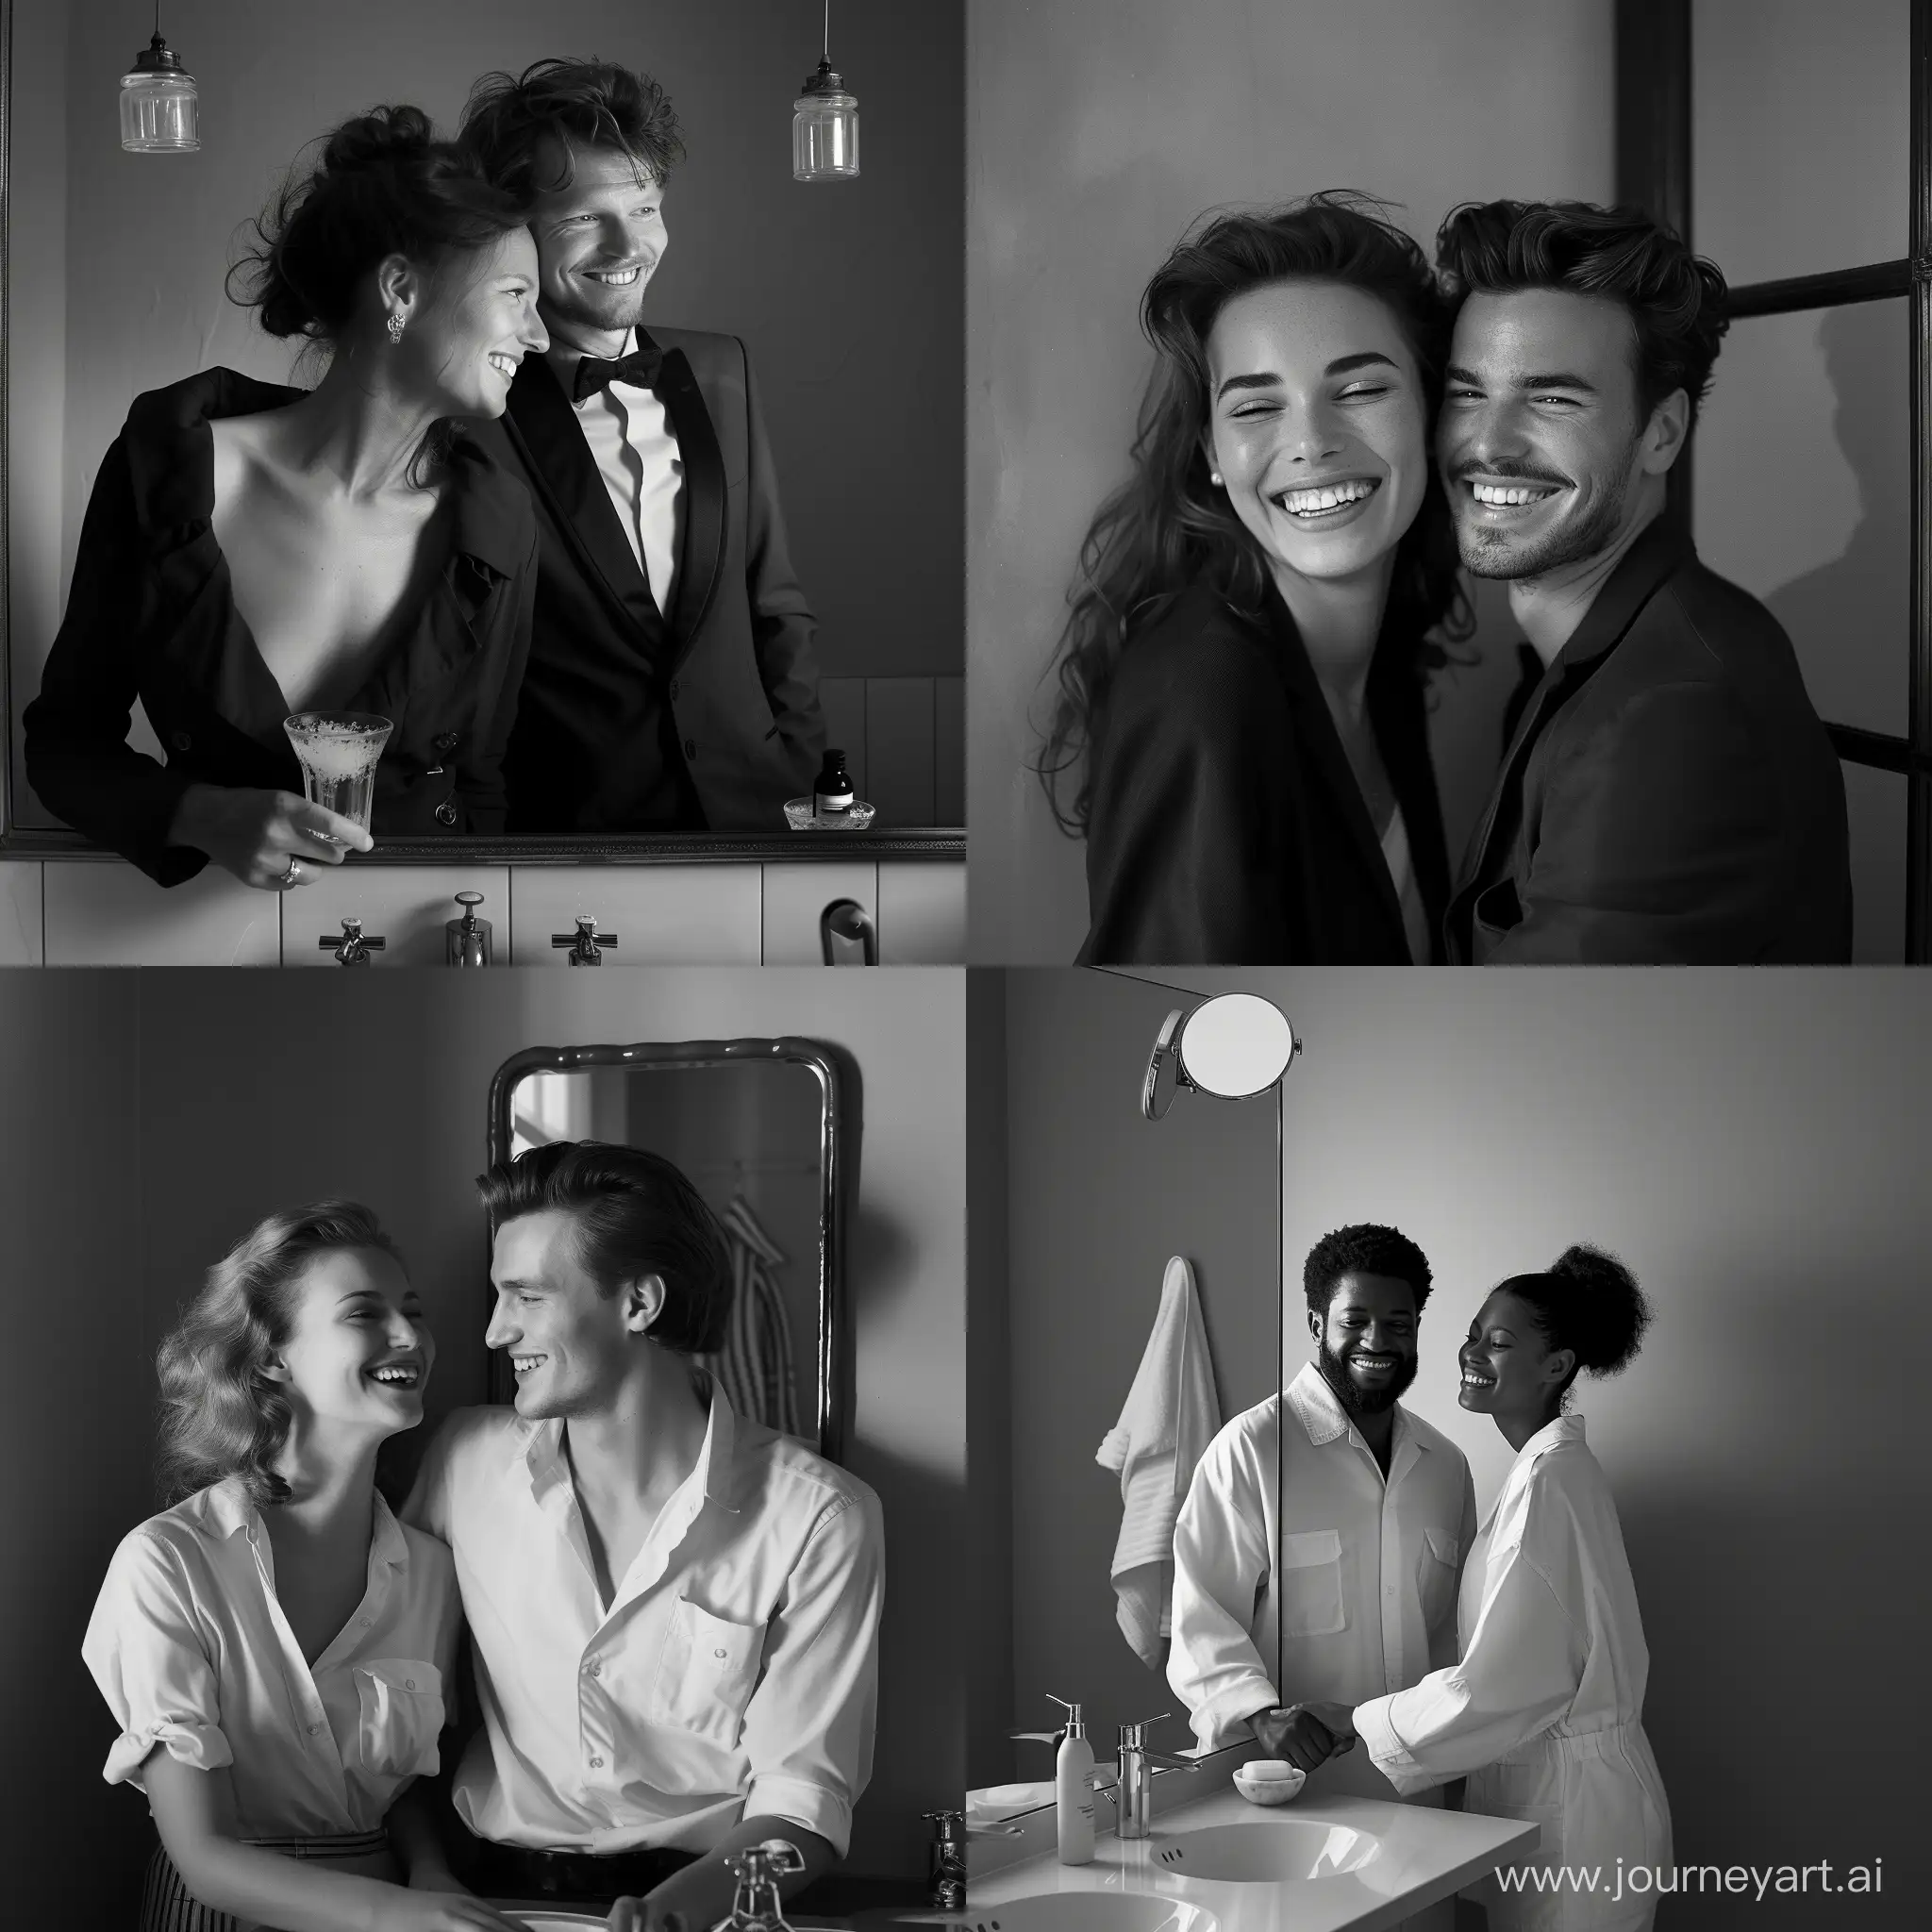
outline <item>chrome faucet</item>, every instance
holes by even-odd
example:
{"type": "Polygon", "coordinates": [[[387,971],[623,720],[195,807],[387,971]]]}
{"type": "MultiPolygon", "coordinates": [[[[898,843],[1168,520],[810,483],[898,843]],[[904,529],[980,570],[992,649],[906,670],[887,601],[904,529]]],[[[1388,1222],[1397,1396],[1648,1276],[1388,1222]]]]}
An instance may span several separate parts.
{"type": "Polygon", "coordinates": [[[1120,1726],[1116,1791],[1117,1837],[1122,1840],[1143,1839],[1151,1834],[1151,1779],[1161,1772],[1195,1769],[1194,1759],[1151,1751],[1146,1747],[1144,1734],[1149,1726],[1173,1713],[1163,1713],[1159,1716],[1120,1726]]]}
{"type": "Polygon", "coordinates": [[[595,917],[577,915],[575,935],[553,935],[553,949],[570,947],[569,963],[572,967],[599,966],[603,963],[601,948],[616,948],[618,942],[616,935],[597,932],[595,917]]]}
{"type": "Polygon", "coordinates": [[[344,966],[366,966],[370,964],[372,953],[385,949],[386,940],[381,936],[364,936],[360,917],[342,917],[341,937],[321,935],[318,943],[321,950],[333,951],[338,964],[344,966]]]}
{"type": "Polygon", "coordinates": [[[929,1853],[928,1905],[935,1909],[964,1911],[966,1904],[967,1873],[965,1819],[963,1812],[949,1809],[921,1814],[934,1825],[929,1853]]]}
{"type": "Polygon", "coordinates": [[[455,894],[456,903],[463,908],[461,917],[445,922],[446,946],[446,963],[451,966],[468,968],[489,966],[492,960],[492,928],[491,921],[477,919],[475,909],[483,901],[483,894],[467,890],[455,894]]]}

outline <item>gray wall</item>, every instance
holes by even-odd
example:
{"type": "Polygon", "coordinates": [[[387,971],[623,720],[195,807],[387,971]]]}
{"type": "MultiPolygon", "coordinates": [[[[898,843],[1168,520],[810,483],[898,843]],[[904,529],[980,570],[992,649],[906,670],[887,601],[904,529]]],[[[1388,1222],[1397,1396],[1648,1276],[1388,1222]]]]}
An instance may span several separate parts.
{"type": "MultiPolygon", "coordinates": [[[[1080,540],[1094,508],[1121,476],[1150,356],[1136,325],[1139,293],[1173,240],[1208,207],[1277,200],[1328,187],[1357,187],[1405,205],[1404,222],[1426,243],[1453,203],[1506,195],[1607,199],[1611,190],[1610,0],[1488,0],[1272,1],[975,0],[968,18],[969,272],[967,288],[969,783],[974,837],[971,958],[985,962],[1059,962],[1072,958],[1087,925],[1081,846],[1059,836],[1025,764],[1047,694],[1041,687],[1080,540]]],[[[1504,601],[1486,590],[1479,604],[1481,662],[1441,680],[1433,733],[1453,850],[1459,851],[1499,758],[1500,710],[1515,679],[1514,629],[1504,601]]]]}
{"type": "MultiPolygon", "coordinates": [[[[1694,532],[1705,560],[1762,598],[1793,637],[1814,704],[1828,720],[1899,737],[1907,732],[1908,445],[1907,302],[1900,300],[1736,322],[1724,341],[1694,449],[1694,532]]],[[[1899,258],[1908,253],[1908,0],[1849,0],[1824,10],[1800,0],[1700,0],[1694,10],[1693,243],[1739,285],[1899,258]]],[[[1905,778],[1847,765],[1857,914],[1856,958],[1893,963],[1904,958],[1905,778]]]]}
{"type": "Polygon", "coordinates": [[[6,1158],[0,1160],[18,1305],[35,1306],[33,1357],[5,1420],[8,1466],[43,1473],[38,1487],[16,1484],[14,1551],[36,1585],[1,1595],[11,1656],[37,1663],[8,1674],[0,1714],[9,1736],[35,1739],[37,1779],[8,1809],[4,1837],[18,1904],[63,1900],[86,1924],[103,1923],[125,1889],[146,1830],[139,1800],[98,1780],[112,1724],[77,1659],[78,1640],[112,1544],[149,1509],[153,1349],[176,1306],[230,1241],[272,1204],[340,1191],[370,1201],[400,1240],[437,1326],[440,1355],[430,1416],[482,1398],[488,1254],[470,1183],[484,1163],[487,1082],[502,1059],[525,1045],[798,1033],[843,1044],[861,1070],[864,1124],[849,1280],[856,1341],[856,1415],[848,1464],[881,1494],[888,1529],[888,1587],[875,1777],[858,1810],[849,1870],[918,1875],[924,1871],[924,1810],[954,1802],[964,1781],[959,1669],[967,1615],[949,1575],[962,1530],[964,1501],[964,988],[959,973],[908,971],[853,976],[776,970],[702,973],[330,976],[175,973],[91,976],[16,974],[0,980],[0,1065],[8,1097],[6,1158]],[[78,1833],[86,1857],[58,1879],[40,1849],[78,1833]]]}
{"type": "MultiPolygon", "coordinates": [[[[1005,974],[1007,1297],[1012,1679],[978,1690],[1014,1729],[1051,1729],[1056,1712],[1045,1692],[1083,1702],[1099,1756],[1110,1751],[1116,1725],[1174,1707],[1162,1674],[1141,1665],[1118,1629],[1108,1570],[1121,1522],[1120,1479],[1094,1460],[1101,1441],[1118,1420],[1150,1335],[1168,1257],[1181,1253],[1193,1264],[1224,1418],[1266,1397],[1277,1344],[1278,1239],[1274,1200],[1275,1121],[1268,1101],[1217,1102],[1182,1094],[1159,1124],[1140,1115],[1140,1082],[1161,1019],[1191,997],[1108,974],[1033,971],[1005,974]]],[[[1052,1776],[1051,1753],[975,1735],[969,1781],[974,1786],[1052,1776]]],[[[995,1244],[984,1269],[974,1250],[974,1308],[999,1292],[995,1244]]],[[[1187,1740],[1180,1720],[1155,1734],[1174,1749],[1187,1740]]],[[[987,1056],[974,1032],[975,1071],[987,1056]]]]}
{"type": "MultiPolygon", "coordinates": [[[[1465,1448],[1485,1507],[1511,1459],[1498,1433],[1457,1404],[1456,1349],[1490,1286],[1508,1274],[1546,1266],[1570,1241],[1591,1241],[1624,1256],[1653,1300],[1656,1325],[1623,1376],[1579,1384],[1576,1403],[1618,1499],[1654,1663],[1645,1715],[1672,1805],[1680,1863],[1885,1862],[1884,1895],[1859,1902],[1858,1924],[1920,1924],[1926,1878],[1915,1741],[1928,1705],[1914,1656],[1927,1600],[1922,1525],[1932,1517],[1932,1473],[1917,1417],[1932,1329],[1925,1260],[1925,1148],[1932,1143],[1932,981],[1902,970],[1862,973],[1453,974],[1245,973],[1222,979],[1276,999],[1306,1043],[1287,1085],[1284,1237],[1291,1257],[1326,1226],[1359,1218],[1393,1222],[1421,1243],[1436,1270],[1412,1405],[1465,1448]],[[1806,1743],[1799,1711],[1816,1710],[1825,1728],[1806,1743]]],[[[1784,1922],[1774,1907],[1708,1898],[1674,1921],[1714,1927],[1784,1922]]],[[[1815,1897],[1790,1922],[1838,1924],[1815,1897]]],[[[1287,1329],[1291,1365],[1308,1353],[1298,1322],[1287,1329]]]]}
{"type": "Polygon", "coordinates": [[[660,0],[647,9],[611,0],[340,0],[322,29],[312,9],[217,0],[174,0],[162,26],[201,87],[203,149],[193,156],[127,156],[117,146],[115,88],[152,24],[140,7],[67,8],[64,38],[43,7],[18,8],[13,202],[15,287],[27,296],[11,339],[11,391],[25,413],[11,440],[20,504],[13,677],[22,703],[38,688],[94,475],[135,394],[217,363],[286,381],[293,356],[225,299],[223,278],[242,231],[306,142],[379,100],[415,102],[451,129],[474,76],[555,54],[600,55],[655,72],[678,108],[690,153],[666,203],[671,244],[648,299],[647,321],[741,335],[759,383],[797,568],[821,623],[821,668],[827,679],[957,675],[962,666],[962,9],[958,0],[841,0],[832,18],[834,58],[860,103],[862,174],[856,182],[805,186],[790,176],[791,104],[820,56],[820,9],[781,0],[660,0]]]}

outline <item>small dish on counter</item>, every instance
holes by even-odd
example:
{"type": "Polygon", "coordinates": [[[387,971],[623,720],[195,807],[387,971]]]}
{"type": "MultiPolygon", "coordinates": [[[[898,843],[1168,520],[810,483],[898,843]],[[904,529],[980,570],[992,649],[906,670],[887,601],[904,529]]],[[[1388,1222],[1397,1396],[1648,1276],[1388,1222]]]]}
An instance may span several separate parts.
{"type": "Polygon", "coordinates": [[[1284,1759],[1256,1759],[1237,1768],[1232,1776],[1237,1791],[1251,1803],[1262,1806],[1277,1806],[1291,1801],[1302,1790],[1307,1774],[1284,1759]]]}
{"type": "Polygon", "coordinates": [[[875,813],[875,808],[871,802],[856,801],[842,812],[834,814],[817,813],[811,795],[787,800],[784,810],[788,825],[794,830],[864,830],[869,826],[875,813]]]}

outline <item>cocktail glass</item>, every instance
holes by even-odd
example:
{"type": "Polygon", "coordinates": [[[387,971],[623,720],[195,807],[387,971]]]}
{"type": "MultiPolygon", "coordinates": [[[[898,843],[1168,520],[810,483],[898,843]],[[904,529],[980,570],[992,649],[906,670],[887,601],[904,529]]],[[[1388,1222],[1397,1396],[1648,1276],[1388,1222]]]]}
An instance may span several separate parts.
{"type": "Polygon", "coordinates": [[[285,729],[304,774],[307,800],[351,821],[366,833],[369,827],[375,769],[393,726],[390,719],[373,714],[318,711],[298,713],[285,719],[285,729]]]}

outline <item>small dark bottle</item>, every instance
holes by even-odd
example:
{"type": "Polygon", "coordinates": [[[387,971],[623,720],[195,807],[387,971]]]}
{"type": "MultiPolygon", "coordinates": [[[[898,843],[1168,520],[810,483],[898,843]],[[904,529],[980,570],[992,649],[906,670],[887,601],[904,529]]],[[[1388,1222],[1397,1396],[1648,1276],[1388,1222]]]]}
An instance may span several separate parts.
{"type": "Polygon", "coordinates": [[[834,748],[825,750],[821,769],[813,787],[813,808],[815,817],[837,819],[848,814],[855,801],[854,787],[843,750],[834,748]]]}

